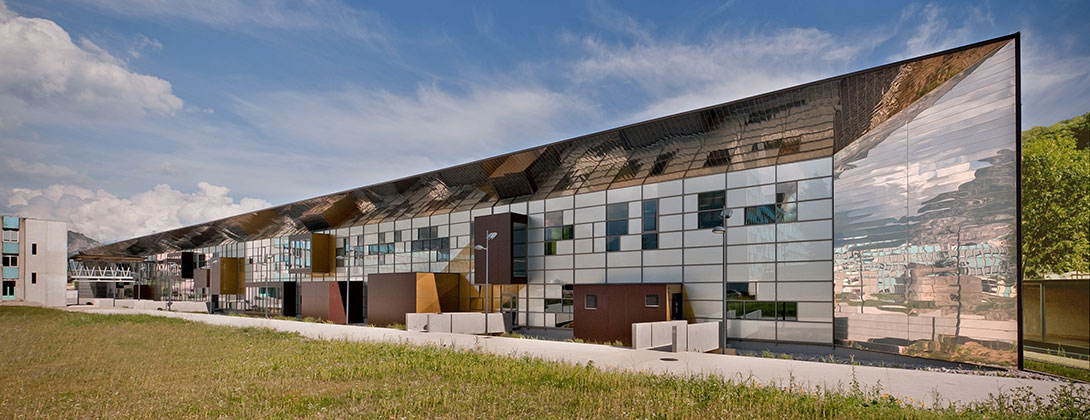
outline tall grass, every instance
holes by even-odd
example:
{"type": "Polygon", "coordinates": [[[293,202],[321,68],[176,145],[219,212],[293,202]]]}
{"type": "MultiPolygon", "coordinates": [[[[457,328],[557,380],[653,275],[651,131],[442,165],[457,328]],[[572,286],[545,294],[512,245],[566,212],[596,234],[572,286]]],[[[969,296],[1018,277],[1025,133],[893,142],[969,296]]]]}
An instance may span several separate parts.
{"type": "Polygon", "coordinates": [[[756,383],[602,371],[591,366],[572,365],[527,358],[509,358],[467,350],[394,344],[309,340],[293,334],[260,329],[218,327],[160,317],[83,314],[33,308],[0,307],[0,416],[19,418],[314,418],[654,418],[658,419],[717,418],[857,418],[861,419],[940,418],[1054,418],[1084,413],[1090,406],[1085,390],[1070,388],[1055,401],[1027,399],[1024,392],[967,408],[925,408],[881,394],[879,390],[830,391],[814,394],[777,389],[756,383]]]}

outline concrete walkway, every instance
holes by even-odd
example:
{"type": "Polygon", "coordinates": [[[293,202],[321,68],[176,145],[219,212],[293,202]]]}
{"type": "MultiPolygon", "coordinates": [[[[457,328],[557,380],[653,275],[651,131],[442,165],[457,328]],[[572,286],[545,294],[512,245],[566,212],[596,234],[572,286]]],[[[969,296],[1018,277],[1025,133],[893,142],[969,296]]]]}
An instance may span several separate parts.
{"type": "Polygon", "coordinates": [[[506,356],[528,356],[549,360],[585,364],[592,362],[594,366],[629,371],[682,375],[715,375],[726,379],[750,381],[761,386],[774,386],[815,391],[824,389],[850,391],[855,380],[864,391],[879,386],[882,392],[918,405],[934,406],[937,394],[943,405],[950,403],[960,405],[987,400],[990,394],[998,394],[1020,387],[1027,387],[1037,394],[1046,397],[1065,382],[1005,377],[825,363],[804,361],[697,353],[674,353],[646,350],[638,350],[602,345],[443,333],[410,332],[392,329],[203,314],[109,308],[83,307],[69,307],[69,310],[109,314],[143,314],[184,319],[213,325],[237,327],[258,327],[297,333],[309,338],[380,342],[397,342],[420,345],[444,346],[464,350],[476,350],[506,356]]]}

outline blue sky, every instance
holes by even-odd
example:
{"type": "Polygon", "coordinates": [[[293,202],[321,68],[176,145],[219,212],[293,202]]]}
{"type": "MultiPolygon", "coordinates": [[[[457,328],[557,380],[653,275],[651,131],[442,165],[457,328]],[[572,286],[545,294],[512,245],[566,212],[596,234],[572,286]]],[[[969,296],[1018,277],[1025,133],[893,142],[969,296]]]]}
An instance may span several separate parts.
{"type": "Polygon", "coordinates": [[[1048,124],[1090,111],[1090,45],[1086,22],[1090,4],[1078,1],[897,3],[893,2],[682,2],[421,2],[101,0],[0,0],[0,154],[0,213],[65,220],[76,230],[108,242],[400,177],[651,118],[723,102],[1016,32],[1023,32],[1023,125],[1048,124]]]}

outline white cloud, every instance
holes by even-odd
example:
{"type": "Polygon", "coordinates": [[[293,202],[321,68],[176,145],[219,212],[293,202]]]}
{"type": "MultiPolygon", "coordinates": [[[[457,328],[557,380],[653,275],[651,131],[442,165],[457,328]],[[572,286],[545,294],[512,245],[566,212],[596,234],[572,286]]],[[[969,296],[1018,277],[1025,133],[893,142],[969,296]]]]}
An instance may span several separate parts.
{"type": "Polygon", "coordinates": [[[58,113],[94,118],[127,118],[143,116],[147,112],[169,115],[181,109],[184,102],[173,94],[171,84],[165,80],[129,71],[123,62],[84,38],[76,45],[65,30],[50,20],[17,16],[0,1],[0,69],[0,103],[5,115],[0,118],[0,128],[16,125],[25,121],[54,122],[60,120],[58,113]]]}
{"type": "MultiPolygon", "coordinates": [[[[549,140],[577,120],[593,113],[592,109],[573,97],[534,86],[473,86],[463,93],[454,93],[432,85],[420,85],[414,93],[402,95],[386,91],[369,91],[358,88],[347,88],[337,91],[303,92],[293,91],[273,93],[241,101],[236,111],[270,138],[292,143],[291,148],[305,147],[313,151],[338,150],[338,158],[346,159],[353,169],[363,165],[400,166],[406,175],[451,164],[513,150],[512,145],[535,145],[549,140]]],[[[380,180],[393,179],[389,173],[380,173],[380,180]]]]}
{"type": "Polygon", "coordinates": [[[337,0],[310,0],[306,1],[270,0],[249,1],[241,0],[82,0],[88,4],[124,16],[146,16],[184,19],[227,30],[244,31],[254,27],[291,30],[334,31],[341,35],[375,44],[385,43],[385,31],[383,21],[373,13],[357,9],[337,0]]]}
{"type": "Polygon", "coordinates": [[[244,198],[236,202],[230,197],[228,188],[201,182],[194,193],[184,193],[164,184],[159,184],[150,190],[134,194],[128,197],[119,197],[101,190],[94,191],[74,185],[56,184],[43,189],[30,189],[16,188],[12,190],[7,203],[10,211],[21,216],[66,221],[70,230],[81,232],[96,240],[110,242],[218,219],[270,207],[270,203],[261,199],[244,198]]]}
{"type": "Polygon", "coordinates": [[[862,53],[880,43],[883,39],[873,39],[865,43],[851,42],[814,28],[790,28],[766,34],[760,33],[732,37],[717,33],[702,43],[689,43],[664,40],[640,42],[634,45],[612,45],[591,37],[581,39],[580,44],[588,54],[571,66],[570,77],[577,85],[625,87],[650,97],[649,104],[638,110],[632,118],[642,119],[674,113],[742,98],[828,76],[841,69],[862,53]]]}
{"type": "Polygon", "coordinates": [[[902,51],[889,57],[890,62],[932,53],[977,41],[977,31],[994,25],[994,19],[986,10],[979,8],[970,8],[952,13],[933,3],[928,3],[921,8],[916,5],[909,5],[903,12],[898,27],[904,24],[909,23],[918,18],[923,20],[914,27],[902,51]],[[960,25],[950,23],[948,18],[955,15],[960,21],[960,25]]]}

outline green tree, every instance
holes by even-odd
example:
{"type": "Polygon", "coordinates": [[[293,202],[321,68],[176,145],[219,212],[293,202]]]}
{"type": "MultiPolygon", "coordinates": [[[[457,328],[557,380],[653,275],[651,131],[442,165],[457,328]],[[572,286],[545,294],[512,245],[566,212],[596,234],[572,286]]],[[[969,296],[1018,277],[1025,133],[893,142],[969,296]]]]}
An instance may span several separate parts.
{"type": "Polygon", "coordinates": [[[1090,134],[1090,113],[1046,127],[1036,127],[1023,132],[1022,164],[1023,244],[1023,273],[1026,278],[1040,278],[1047,274],[1060,274],[1073,271],[1090,272],[1090,153],[1085,140],[1090,134]]]}

